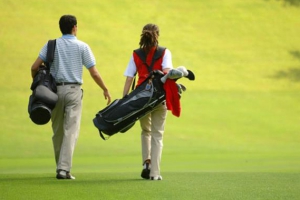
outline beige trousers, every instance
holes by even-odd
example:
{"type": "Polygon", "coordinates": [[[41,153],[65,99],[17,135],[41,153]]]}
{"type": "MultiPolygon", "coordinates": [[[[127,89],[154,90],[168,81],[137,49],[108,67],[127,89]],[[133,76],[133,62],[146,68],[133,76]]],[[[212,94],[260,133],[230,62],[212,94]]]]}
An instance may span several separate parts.
{"type": "Polygon", "coordinates": [[[81,117],[82,103],[82,98],[83,92],[80,85],[66,85],[57,87],[58,101],[55,108],[52,112],[52,118],[51,116],[53,135],[52,140],[53,144],[56,163],[57,170],[60,169],[70,171],[72,166],[72,160],[75,147],[79,134],[81,117]]]}
{"type": "Polygon", "coordinates": [[[157,108],[147,115],[140,119],[140,123],[142,131],[141,134],[142,156],[143,162],[148,159],[151,159],[151,167],[150,176],[155,176],[160,175],[160,167],[163,145],[163,138],[165,123],[167,115],[167,109],[165,104],[158,106],[157,108]]]}

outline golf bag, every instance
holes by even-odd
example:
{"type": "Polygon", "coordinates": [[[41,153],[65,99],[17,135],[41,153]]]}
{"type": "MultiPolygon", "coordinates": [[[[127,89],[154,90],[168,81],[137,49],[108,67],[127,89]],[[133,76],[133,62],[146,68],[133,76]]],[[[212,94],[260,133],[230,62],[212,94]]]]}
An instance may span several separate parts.
{"type": "Polygon", "coordinates": [[[42,125],[48,123],[51,118],[51,113],[55,106],[58,99],[58,97],[56,93],[57,91],[55,80],[50,71],[50,63],[53,62],[54,57],[54,53],[56,42],[56,40],[49,40],[48,44],[47,55],[47,62],[43,65],[40,66],[39,70],[34,78],[30,88],[33,91],[29,98],[28,111],[30,118],[35,124],[42,125]]]}
{"type": "Polygon", "coordinates": [[[98,112],[93,120],[94,125],[98,128],[101,138],[105,140],[104,134],[111,136],[119,132],[123,133],[130,129],[134,125],[136,121],[150,112],[157,106],[162,103],[165,99],[165,93],[161,79],[164,75],[161,71],[157,70],[152,71],[145,81],[138,86],[132,92],[125,96],[121,99],[116,99],[108,106],[102,110],[98,112]]]}

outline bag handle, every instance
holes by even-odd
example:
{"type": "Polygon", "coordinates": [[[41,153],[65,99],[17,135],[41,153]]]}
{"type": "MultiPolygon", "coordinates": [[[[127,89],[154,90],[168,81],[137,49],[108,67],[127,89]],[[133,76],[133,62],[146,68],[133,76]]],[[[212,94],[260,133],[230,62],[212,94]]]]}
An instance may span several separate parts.
{"type": "Polygon", "coordinates": [[[99,130],[99,133],[102,139],[105,140],[107,140],[111,137],[109,136],[110,137],[105,137],[102,132],[103,131],[99,130]]]}

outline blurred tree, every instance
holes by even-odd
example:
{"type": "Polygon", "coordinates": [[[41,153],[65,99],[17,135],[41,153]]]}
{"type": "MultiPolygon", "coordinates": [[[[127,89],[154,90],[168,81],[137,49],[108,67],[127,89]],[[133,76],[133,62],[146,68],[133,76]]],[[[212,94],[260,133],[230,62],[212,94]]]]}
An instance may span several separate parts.
{"type": "Polygon", "coordinates": [[[283,1],[284,3],[284,5],[299,6],[300,6],[300,0],[277,0],[279,1],[283,1]]]}

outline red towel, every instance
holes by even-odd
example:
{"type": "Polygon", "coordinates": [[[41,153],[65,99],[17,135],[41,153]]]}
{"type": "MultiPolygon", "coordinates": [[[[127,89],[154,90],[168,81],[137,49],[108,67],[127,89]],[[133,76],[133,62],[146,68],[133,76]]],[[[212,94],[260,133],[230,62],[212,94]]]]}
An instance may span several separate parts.
{"type": "Polygon", "coordinates": [[[175,116],[179,117],[180,115],[181,110],[179,94],[178,93],[178,89],[175,81],[171,79],[167,79],[164,85],[164,89],[166,94],[166,105],[168,110],[172,111],[172,114],[175,116]]]}

